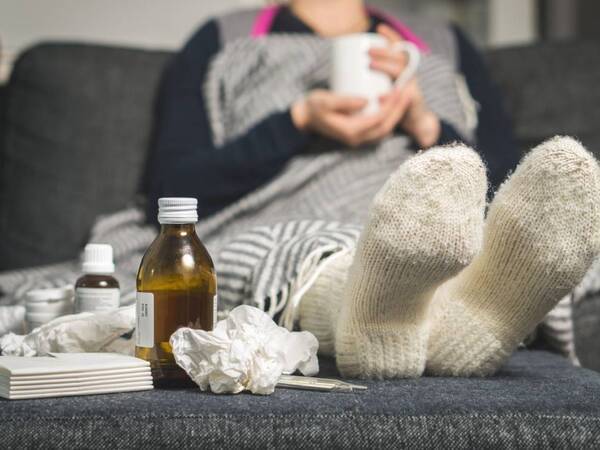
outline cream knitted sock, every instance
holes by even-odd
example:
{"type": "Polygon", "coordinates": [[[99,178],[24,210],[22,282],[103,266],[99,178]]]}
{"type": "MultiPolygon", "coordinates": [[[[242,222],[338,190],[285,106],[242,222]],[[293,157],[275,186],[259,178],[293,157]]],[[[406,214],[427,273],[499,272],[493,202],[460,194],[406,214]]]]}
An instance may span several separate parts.
{"type": "Polygon", "coordinates": [[[428,347],[427,371],[437,375],[482,376],[493,374],[505,361],[517,346],[555,304],[579,282],[600,248],[600,173],[597,162],[579,143],[570,138],[556,137],[535,148],[523,160],[515,172],[500,189],[490,207],[485,226],[483,249],[471,264],[457,276],[438,289],[432,307],[434,318],[428,347]]]}
{"type": "Polygon", "coordinates": [[[319,354],[326,356],[335,356],[334,340],[336,327],[341,308],[343,293],[349,269],[353,259],[353,252],[340,252],[327,258],[324,269],[312,285],[303,296],[299,308],[299,325],[302,330],[312,332],[319,342],[319,354]]]}
{"type": "Polygon", "coordinates": [[[335,335],[335,349],[338,368],[344,376],[386,378],[419,376],[424,371],[428,333],[426,318],[429,302],[437,286],[457,273],[470,262],[480,246],[487,184],[484,165],[476,152],[461,145],[426,150],[410,159],[395,172],[376,196],[370,210],[368,221],[360,237],[344,291],[340,316],[335,335]]]}

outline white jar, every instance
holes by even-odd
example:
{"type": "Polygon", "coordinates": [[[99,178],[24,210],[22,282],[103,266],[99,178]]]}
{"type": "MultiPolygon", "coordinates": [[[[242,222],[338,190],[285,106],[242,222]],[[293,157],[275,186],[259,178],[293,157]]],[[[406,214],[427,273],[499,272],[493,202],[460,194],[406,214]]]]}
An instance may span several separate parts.
{"type": "Polygon", "coordinates": [[[68,285],[58,288],[38,289],[27,292],[25,299],[25,306],[26,312],[25,317],[28,330],[30,331],[58,317],[73,313],[73,306],[74,290],[72,285],[68,285]]]}

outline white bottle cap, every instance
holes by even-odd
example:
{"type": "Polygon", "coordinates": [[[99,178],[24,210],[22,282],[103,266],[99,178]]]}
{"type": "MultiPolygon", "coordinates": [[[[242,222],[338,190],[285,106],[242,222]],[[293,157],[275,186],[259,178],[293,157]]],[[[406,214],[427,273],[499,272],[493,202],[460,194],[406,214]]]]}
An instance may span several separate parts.
{"type": "Polygon", "coordinates": [[[195,223],[198,221],[197,208],[197,199],[193,198],[177,197],[167,197],[158,199],[159,212],[158,213],[158,220],[160,224],[184,224],[195,223]]]}
{"type": "Polygon", "coordinates": [[[83,272],[87,274],[111,274],[114,272],[115,268],[113,261],[113,250],[111,245],[105,244],[87,244],[84,250],[84,258],[82,266],[83,272]]]}

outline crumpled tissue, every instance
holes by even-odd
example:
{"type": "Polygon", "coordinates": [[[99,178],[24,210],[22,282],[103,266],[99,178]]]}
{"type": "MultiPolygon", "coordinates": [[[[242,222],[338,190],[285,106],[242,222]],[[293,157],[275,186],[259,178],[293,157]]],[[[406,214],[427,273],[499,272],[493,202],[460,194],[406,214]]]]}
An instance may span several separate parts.
{"type": "Polygon", "coordinates": [[[15,306],[0,306],[0,336],[10,332],[23,331],[24,326],[25,314],[26,311],[24,306],[20,305],[15,306]]]}
{"type": "Polygon", "coordinates": [[[135,326],[135,306],[126,306],[113,311],[94,313],[84,313],[61,316],[35,329],[27,335],[23,336],[10,333],[0,337],[0,349],[3,355],[18,356],[42,356],[52,352],[72,353],[89,352],[113,352],[133,355],[135,344],[133,339],[124,339],[120,337],[132,331],[135,326]]]}
{"type": "Polygon", "coordinates": [[[217,323],[213,331],[209,331],[181,328],[171,336],[170,341],[177,364],[185,370],[190,377],[203,391],[209,389],[215,393],[238,393],[246,389],[256,394],[268,395],[272,393],[281,375],[292,373],[298,370],[303,374],[308,376],[316,374],[319,370],[317,356],[318,342],[314,335],[307,331],[291,332],[284,328],[277,326],[269,316],[258,308],[242,305],[232,310],[227,318],[217,323]]]}

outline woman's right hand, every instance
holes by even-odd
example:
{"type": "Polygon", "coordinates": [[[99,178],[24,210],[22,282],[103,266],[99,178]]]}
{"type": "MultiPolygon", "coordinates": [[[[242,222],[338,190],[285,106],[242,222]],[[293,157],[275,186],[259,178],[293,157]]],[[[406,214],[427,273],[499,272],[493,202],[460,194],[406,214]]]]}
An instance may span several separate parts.
{"type": "Polygon", "coordinates": [[[370,115],[357,114],[367,105],[367,100],[359,97],[344,96],[325,90],[312,90],[306,97],[295,102],[290,109],[293,122],[299,130],[316,132],[325,136],[339,141],[351,147],[357,147],[363,144],[379,140],[392,131],[381,125],[385,123],[386,108],[380,108],[380,112],[370,115]]]}

